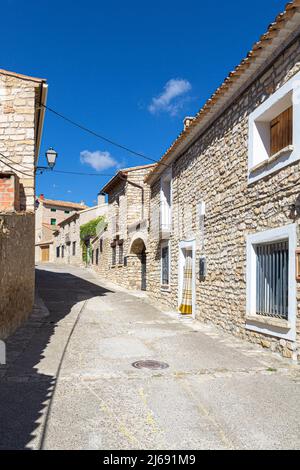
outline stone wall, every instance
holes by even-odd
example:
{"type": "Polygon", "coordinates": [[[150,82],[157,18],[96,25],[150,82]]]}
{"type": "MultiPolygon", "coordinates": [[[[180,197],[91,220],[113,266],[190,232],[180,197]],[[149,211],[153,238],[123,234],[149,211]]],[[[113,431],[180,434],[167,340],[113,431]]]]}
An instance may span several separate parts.
{"type": "Polygon", "coordinates": [[[82,250],[80,242],[80,228],[79,219],[77,215],[75,215],[67,222],[58,228],[53,237],[53,262],[61,264],[71,264],[79,266],[83,264],[82,259],[82,250]],[[75,256],[73,253],[73,244],[75,241],[75,256]],[[59,248],[59,252],[60,256],[57,258],[57,248],[59,248]],[[64,255],[62,258],[62,247],[64,247],[64,255]]]}
{"type": "Polygon", "coordinates": [[[34,299],[34,213],[14,213],[6,214],[0,213],[0,303],[0,339],[4,339],[12,332],[27,318],[31,311],[34,299]]]}
{"type": "Polygon", "coordinates": [[[84,265],[82,258],[82,249],[80,235],[80,227],[94,219],[101,217],[106,217],[107,211],[107,205],[101,201],[99,205],[80,211],[69,218],[69,217],[57,227],[57,231],[53,237],[53,241],[54,263],[71,264],[79,266],[84,265]],[[64,257],[61,256],[62,246],[65,247],[64,257]],[[60,257],[56,256],[58,246],[60,249],[60,257]],[[76,246],[75,254],[73,254],[73,245],[74,241],[76,246]]]}
{"type": "Polygon", "coordinates": [[[11,171],[13,166],[14,170],[21,170],[17,173],[20,179],[20,204],[21,210],[34,210],[35,181],[34,176],[35,148],[35,139],[34,130],[36,125],[35,120],[37,83],[29,80],[23,80],[19,78],[0,74],[0,151],[5,157],[0,156],[0,171],[11,171]]]}
{"type": "MultiPolygon", "coordinates": [[[[207,262],[207,275],[203,281],[196,275],[196,318],[213,323],[234,334],[282,353],[286,357],[295,357],[297,345],[274,336],[251,332],[245,328],[246,304],[246,238],[249,234],[294,223],[299,224],[298,217],[292,218],[289,207],[299,201],[300,185],[300,164],[297,162],[248,186],[248,116],[294,73],[299,71],[300,51],[300,40],[284,52],[262,76],[256,79],[252,84],[188,149],[173,165],[172,196],[173,216],[173,232],[170,238],[171,260],[171,281],[169,291],[162,291],[160,284],[160,244],[151,219],[150,240],[148,248],[150,260],[149,291],[154,299],[174,309],[178,308],[178,283],[179,241],[191,238],[196,238],[196,268],[198,272],[199,255],[205,255],[207,262]],[[197,211],[197,206],[202,200],[207,205],[203,233],[201,233],[197,211]]],[[[151,213],[158,210],[160,199],[160,182],[158,181],[152,186],[151,205],[151,213]]],[[[297,295],[298,309],[297,331],[299,347],[300,324],[299,313],[300,288],[298,283],[297,295]]]]}
{"type": "Polygon", "coordinates": [[[107,230],[93,244],[94,253],[99,247],[99,262],[97,266],[95,263],[95,255],[93,268],[103,276],[112,281],[127,288],[135,290],[140,290],[142,285],[141,262],[140,250],[147,247],[150,192],[150,187],[143,182],[146,175],[150,170],[149,167],[131,168],[127,176],[127,180],[119,180],[109,192],[108,197],[108,210],[107,217],[108,225],[107,230]],[[112,243],[116,243],[116,264],[112,265],[112,243]],[[123,257],[121,261],[119,256],[120,244],[122,243],[123,249],[123,257]],[[103,238],[103,252],[100,254],[100,238],[103,238]]]}

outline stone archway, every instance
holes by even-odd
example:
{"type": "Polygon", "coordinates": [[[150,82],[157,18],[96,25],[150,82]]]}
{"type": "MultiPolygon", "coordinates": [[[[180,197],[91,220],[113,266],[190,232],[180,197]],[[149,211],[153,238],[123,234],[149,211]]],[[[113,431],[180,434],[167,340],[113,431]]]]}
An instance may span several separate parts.
{"type": "Polygon", "coordinates": [[[130,245],[129,252],[127,258],[127,265],[129,269],[130,277],[129,282],[132,288],[140,290],[147,290],[147,263],[146,246],[145,242],[144,237],[140,236],[136,236],[132,241],[130,245]]]}

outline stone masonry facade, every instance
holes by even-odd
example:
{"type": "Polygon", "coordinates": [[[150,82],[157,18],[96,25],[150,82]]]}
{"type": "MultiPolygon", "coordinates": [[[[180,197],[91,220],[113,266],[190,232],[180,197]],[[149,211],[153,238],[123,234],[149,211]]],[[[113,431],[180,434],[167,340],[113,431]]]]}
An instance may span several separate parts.
{"type": "Polygon", "coordinates": [[[54,256],[53,260],[55,263],[66,264],[70,264],[80,266],[84,265],[82,253],[82,248],[80,234],[80,227],[85,224],[99,217],[106,218],[107,209],[107,205],[105,202],[105,198],[98,196],[98,205],[77,212],[59,223],[53,237],[53,246],[54,256]]]}
{"type": "Polygon", "coordinates": [[[139,167],[134,167],[120,171],[102,190],[108,194],[107,228],[95,238],[92,244],[94,254],[92,267],[103,276],[110,280],[130,289],[137,289],[146,288],[147,280],[147,251],[148,229],[150,198],[150,187],[144,183],[144,179],[154,165],[146,165],[139,167]]]}
{"type": "Polygon", "coordinates": [[[42,82],[33,80],[20,78],[17,76],[7,75],[0,73],[0,154],[0,172],[4,171],[12,171],[16,172],[19,178],[20,186],[20,210],[34,211],[35,196],[35,183],[34,170],[36,158],[36,144],[37,140],[36,131],[38,124],[39,115],[36,110],[39,104],[42,82]]]}
{"type": "Polygon", "coordinates": [[[44,115],[44,108],[40,105],[46,103],[47,86],[44,80],[0,70],[0,296],[1,300],[0,311],[0,339],[4,338],[11,333],[25,320],[32,310],[34,295],[34,233],[35,219],[34,215],[35,203],[35,171],[41,138],[44,115]]]}
{"type": "MultiPolygon", "coordinates": [[[[299,213],[292,213],[290,208],[299,203],[300,185],[300,163],[297,161],[250,184],[248,180],[248,125],[249,115],[261,104],[300,70],[300,38],[287,48],[263,74],[255,79],[252,83],[203,133],[172,165],[172,230],[169,241],[170,251],[170,288],[162,291],[160,279],[160,251],[161,243],[154,227],[155,221],[151,219],[148,249],[148,289],[151,296],[157,301],[174,309],[178,309],[178,283],[179,243],[183,240],[196,239],[196,318],[205,322],[210,322],[237,336],[250,340],[274,351],[280,352],[283,356],[296,359],[300,344],[300,286],[297,282],[297,318],[296,323],[297,341],[287,341],[275,335],[251,331],[245,327],[246,311],[246,279],[247,275],[246,246],[247,235],[296,223],[298,244],[300,247],[299,232],[299,213]],[[199,257],[206,256],[207,271],[204,279],[199,278],[199,257]],[[205,202],[205,215],[203,228],[199,219],[198,206],[201,201],[205,202]]],[[[160,196],[160,180],[156,180],[151,186],[151,214],[159,212],[160,196]]]]}
{"type": "Polygon", "coordinates": [[[0,339],[4,339],[18,327],[23,321],[27,319],[32,307],[34,299],[34,284],[35,280],[34,271],[34,213],[18,212],[19,213],[0,214],[0,297],[0,339]]]}

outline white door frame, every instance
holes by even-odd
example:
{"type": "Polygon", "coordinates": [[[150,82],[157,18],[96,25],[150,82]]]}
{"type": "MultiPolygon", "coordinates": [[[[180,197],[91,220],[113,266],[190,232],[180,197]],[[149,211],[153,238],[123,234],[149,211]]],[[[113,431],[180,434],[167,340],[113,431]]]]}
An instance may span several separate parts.
{"type": "Polygon", "coordinates": [[[196,312],[196,240],[195,239],[191,240],[186,240],[179,242],[179,250],[178,273],[178,311],[180,306],[182,297],[183,275],[185,261],[185,257],[183,251],[184,250],[189,248],[192,252],[192,314],[192,318],[195,318],[196,312]]]}

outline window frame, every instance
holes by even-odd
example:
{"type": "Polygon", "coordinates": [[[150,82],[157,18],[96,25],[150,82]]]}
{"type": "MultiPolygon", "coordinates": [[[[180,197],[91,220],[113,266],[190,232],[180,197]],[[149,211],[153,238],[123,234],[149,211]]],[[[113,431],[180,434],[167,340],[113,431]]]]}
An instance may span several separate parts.
{"type": "Polygon", "coordinates": [[[246,329],[276,337],[293,341],[296,341],[296,316],[297,312],[296,285],[295,256],[297,245],[296,224],[289,224],[289,225],[247,235],[246,284],[246,329]],[[259,244],[284,241],[287,240],[289,244],[289,272],[288,270],[289,279],[288,286],[289,290],[288,295],[288,320],[275,319],[272,317],[261,316],[256,313],[256,246],[259,244]]]}
{"type": "Polygon", "coordinates": [[[298,72],[251,113],[248,120],[248,185],[276,171],[287,166],[300,159],[300,134],[296,127],[300,125],[300,72],[298,72]],[[292,131],[293,143],[275,154],[271,156],[270,141],[270,122],[279,115],[293,105],[292,131]]]}

